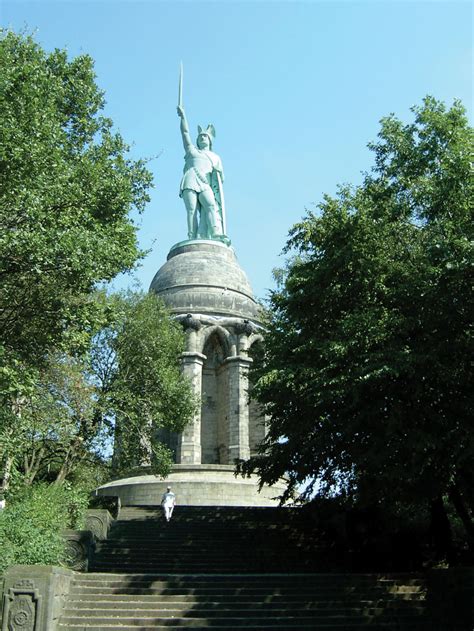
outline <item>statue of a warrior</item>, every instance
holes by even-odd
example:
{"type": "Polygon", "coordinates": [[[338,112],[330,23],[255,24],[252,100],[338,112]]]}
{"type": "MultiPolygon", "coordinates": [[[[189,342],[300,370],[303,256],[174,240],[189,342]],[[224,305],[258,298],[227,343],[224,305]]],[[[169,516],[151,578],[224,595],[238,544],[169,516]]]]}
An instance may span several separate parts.
{"type": "Polygon", "coordinates": [[[226,236],[224,195],[222,185],[224,177],[222,163],[220,157],[212,151],[212,144],[215,137],[215,128],[209,124],[206,130],[198,126],[198,134],[196,145],[192,143],[183,106],[179,104],[177,110],[181,121],[181,131],[185,154],[185,163],[180,188],[180,195],[183,199],[186,207],[187,215],[188,239],[214,239],[229,243],[226,236]]]}

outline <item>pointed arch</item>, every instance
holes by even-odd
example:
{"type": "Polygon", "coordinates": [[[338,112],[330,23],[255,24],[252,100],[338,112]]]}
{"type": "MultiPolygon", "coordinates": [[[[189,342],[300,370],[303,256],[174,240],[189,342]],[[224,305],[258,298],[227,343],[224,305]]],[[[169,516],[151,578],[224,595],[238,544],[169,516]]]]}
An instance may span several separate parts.
{"type": "Polygon", "coordinates": [[[229,354],[229,334],[221,327],[216,325],[208,328],[203,338],[203,347],[202,351],[205,356],[202,371],[201,416],[201,464],[227,464],[228,456],[228,437],[229,381],[228,367],[225,361],[229,354]]]}
{"type": "Polygon", "coordinates": [[[221,344],[226,357],[228,357],[231,353],[232,342],[231,338],[231,334],[226,329],[219,325],[212,325],[207,327],[206,327],[201,336],[201,345],[202,343],[201,353],[206,354],[204,350],[209,339],[213,336],[217,336],[221,344]]]}

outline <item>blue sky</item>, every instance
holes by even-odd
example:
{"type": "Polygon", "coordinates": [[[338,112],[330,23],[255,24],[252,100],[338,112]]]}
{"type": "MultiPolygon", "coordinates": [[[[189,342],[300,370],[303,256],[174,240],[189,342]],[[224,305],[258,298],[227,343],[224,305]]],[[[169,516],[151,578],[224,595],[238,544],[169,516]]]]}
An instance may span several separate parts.
{"type": "MultiPolygon", "coordinates": [[[[106,113],[132,147],[133,157],[149,157],[155,180],[151,203],[140,220],[140,246],[152,250],[135,275],[146,289],[172,246],[186,237],[185,209],[177,194],[184,160],[176,108],[179,61],[184,63],[184,103],[191,128],[212,122],[218,131],[214,147],[224,163],[228,231],[238,258],[259,298],[264,298],[273,286],[272,268],[282,264],[281,253],[289,228],[322,199],[323,193],[335,194],[337,183],[359,183],[373,162],[366,143],[376,138],[380,118],[392,112],[407,122],[411,119],[410,109],[428,93],[448,103],[459,97],[472,115],[472,5],[468,2],[367,1],[363,2],[186,1],[78,0],[36,1],[0,0],[0,22],[5,28],[36,30],[36,40],[47,49],[67,48],[71,56],[86,52],[94,58],[98,84],[106,93],[106,113]]],[[[129,277],[116,282],[118,288],[132,283],[129,277]]]]}

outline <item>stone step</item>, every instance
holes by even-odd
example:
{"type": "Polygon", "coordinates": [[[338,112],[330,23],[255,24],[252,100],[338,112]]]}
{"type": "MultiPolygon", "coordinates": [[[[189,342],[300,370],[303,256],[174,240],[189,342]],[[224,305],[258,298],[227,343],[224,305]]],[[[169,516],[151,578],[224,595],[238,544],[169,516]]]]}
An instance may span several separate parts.
{"type": "Polygon", "coordinates": [[[248,599],[257,599],[261,602],[268,598],[284,597],[292,601],[334,601],[357,602],[364,601],[393,603],[401,600],[414,601],[424,601],[423,594],[416,592],[403,592],[399,595],[391,594],[360,592],[342,596],[337,592],[328,590],[326,594],[282,590],[272,592],[247,588],[243,588],[236,593],[236,589],[190,588],[184,590],[177,588],[140,588],[128,587],[129,588],[94,586],[96,587],[73,587],[70,594],[89,599],[91,595],[102,595],[106,600],[112,595],[120,595],[124,597],[129,595],[146,596],[191,597],[213,599],[231,598],[248,599]]]}
{"type": "Polygon", "coordinates": [[[65,617],[73,615],[78,616],[116,615],[120,612],[134,612],[149,616],[153,611],[169,617],[182,616],[186,617],[198,611],[201,616],[230,615],[237,617],[268,615],[286,615],[290,614],[296,616],[304,615],[323,616],[354,616],[358,615],[366,617],[382,616],[409,616],[418,615],[425,611],[424,607],[393,605],[389,607],[337,607],[325,608],[313,606],[309,603],[303,608],[297,609],[285,606],[280,602],[277,607],[273,604],[265,606],[257,602],[250,601],[245,609],[240,606],[229,606],[215,601],[213,605],[199,603],[191,607],[187,604],[176,604],[172,606],[161,603],[144,603],[123,601],[119,603],[109,603],[110,607],[98,603],[94,606],[80,604],[76,603],[74,607],[69,605],[65,611],[65,617]]]}
{"type": "Polygon", "coordinates": [[[311,530],[313,527],[311,523],[300,519],[275,520],[241,519],[237,520],[215,519],[197,520],[193,517],[188,518],[182,515],[178,512],[174,512],[171,521],[167,522],[162,514],[159,514],[145,518],[132,518],[121,515],[113,524],[115,528],[119,527],[128,528],[135,526],[139,528],[146,528],[153,524],[158,525],[162,528],[185,528],[191,525],[199,531],[207,529],[216,530],[221,530],[225,528],[240,530],[257,530],[261,528],[267,530],[276,530],[287,529],[285,530],[302,529],[311,530]]]}
{"type": "MultiPolygon", "coordinates": [[[[257,544],[271,542],[285,542],[302,547],[307,547],[309,544],[308,538],[303,541],[286,533],[267,533],[260,531],[254,534],[247,531],[244,533],[227,531],[224,533],[211,533],[207,535],[186,530],[181,532],[170,529],[166,531],[159,529],[153,529],[141,532],[135,529],[129,533],[112,529],[108,535],[112,538],[107,541],[118,541],[122,543],[130,542],[135,545],[138,544],[145,544],[147,541],[160,543],[165,542],[184,542],[188,541],[197,542],[209,545],[212,540],[215,544],[216,539],[230,545],[234,545],[239,548],[244,544],[253,543],[255,548],[257,544]]],[[[322,546],[323,542],[315,538],[310,541],[311,546],[318,544],[322,546]]]]}
{"type": "MultiPolygon", "coordinates": [[[[246,631],[296,631],[300,629],[312,629],[312,631],[347,631],[355,629],[362,631],[472,631],[464,627],[456,626],[437,630],[431,623],[422,622],[404,623],[402,629],[390,623],[372,624],[353,622],[345,622],[341,624],[318,624],[317,629],[314,625],[298,624],[294,621],[291,625],[284,625],[278,622],[266,623],[263,626],[260,620],[257,625],[245,626],[246,631]]],[[[125,626],[119,623],[104,624],[96,625],[92,623],[64,624],[60,623],[56,629],[63,631],[177,631],[187,628],[191,628],[195,631],[231,631],[227,624],[216,625],[214,621],[210,624],[189,626],[186,622],[178,621],[177,625],[173,624],[146,626],[125,626]]]]}
{"type": "Polygon", "coordinates": [[[198,630],[295,631],[302,629],[316,631],[349,631],[356,628],[365,631],[433,631],[432,627],[422,623],[425,610],[425,588],[422,576],[402,574],[389,575],[326,573],[323,565],[315,569],[327,552],[314,532],[306,514],[298,509],[177,507],[171,523],[165,523],[160,507],[125,507],[110,531],[108,540],[98,543],[91,567],[95,571],[74,578],[58,631],[147,631],[189,629],[198,630]]]}
{"type": "MultiPolygon", "coordinates": [[[[169,610],[187,610],[192,606],[193,610],[201,609],[206,610],[213,610],[220,607],[224,609],[235,610],[250,609],[257,604],[260,609],[268,609],[272,610],[287,609],[285,597],[281,596],[276,599],[262,601],[258,599],[252,599],[247,596],[243,599],[227,598],[214,598],[210,596],[206,598],[195,599],[172,597],[155,597],[144,599],[140,596],[123,595],[118,597],[107,596],[107,599],[97,597],[95,600],[89,596],[69,599],[68,611],[82,609],[112,609],[116,610],[121,608],[152,609],[158,608],[169,610]]],[[[417,610],[413,601],[396,601],[386,604],[382,601],[365,601],[358,598],[356,607],[355,602],[349,602],[342,600],[331,600],[327,601],[309,600],[299,597],[301,610],[340,611],[356,611],[360,613],[374,612],[381,613],[385,610],[394,611],[400,611],[404,610],[417,611],[423,610],[423,602],[419,601],[417,610]]],[[[294,604],[296,600],[290,602],[294,604]]]]}
{"type": "Polygon", "coordinates": [[[424,600],[426,594],[422,591],[408,591],[388,593],[374,590],[363,590],[346,593],[330,588],[324,591],[307,590],[285,588],[263,589],[246,587],[236,588],[189,587],[185,588],[175,587],[157,587],[131,586],[127,587],[96,585],[92,586],[73,586],[70,594],[86,597],[93,594],[114,595],[135,595],[198,597],[220,598],[224,597],[233,598],[240,597],[259,598],[268,600],[278,597],[283,597],[316,601],[332,601],[357,602],[361,600],[373,602],[389,602],[403,600],[424,600]]]}
{"type": "Polygon", "coordinates": [[[183,558],[189,559],[230,560],[239,559],[243,561],[249,561],[253,559],[269,559],[276,562],[280,559],[287,564],[292,560],[299,562],[311,563],[314,559],[306,558],[303,552],[296,550],[291,554],[289,553],[280,555],[263,550],[255,550],[253,554],[246,550],[228,550],[220,554],[215,551],[188,549],[181,547],[172,548],[167,545],[161,549],[152,548],[147,551],[146,549],[129,547],[125,550],[121,550],[120,547],[102,547],[98,549],[95,554],[96,558],[118,558],[122,557],[139,558],[173,559],[177,560],[183,558]]]}
{"type": "MultiPolygon", "coordinates": [[[[273,526],[277,526],[280,524],[292,524],[296,523],[310,525],[312,521],[301,513],[291,511],[287,512],[266,514],[267,513],[254,514],[250,513],[232,514],[224,513],[218,510],[214,511],[210,508],[205,512],[200,515],[183,507],[180,508],[176,507],[173,513],[172,522],[192,522],[196,527],[217,524],[235,525],[246,524],[261,524],[273,526]]],[[[118,517],[118,522],[146,522],[152,520],[160,520],[164,521],[164,514],[162,510],[152,511],[145,513],[142,511],[131,512],[122,508],[118,517]]]]}
{"type": "Polygon", "coordinates": [[[99,580],[125,582],[142,580],[149,582],[151,578],[168,583],[172,581],[181,583],[188,582],[194,584],[200,580],[207,583],[214,581],[219,582],[223,581],[239,583],[243,581],[250,582],[258,582],[263,581],[280,583],[285,580],[292,584],[300,580],[306,584],[310,578],[313,583],[325,585],[343,584],[352,586],[358,584],[365,584],[385,586],[399,585],[405,587],[410,585],[419,586],[424,586],[424,578],[415,574],[387,574],[379,575],[375,574],[319,573],[307,574],[270,572],[260,573],[246,573],[230,575],[216,574],[212,575],[190,574],[170,574],[159,573],[143,575],[139,573],[129,573],[105,574],[91,572],[86,574],[78,574],[74,580],[79,583],[84,581],[91,582],[99,580]]]}
{"type": "Polygon", "coordinates": [[[118,555],[112,556],[97,554],[91,560],[90,568],[94,571],[100,572],[169,573],[188,573],[192,574],[201,573],[242,573],[247,571],[251,573],[261,573],[267,570],[282,572],[304,572],[313,573],[317,570],[324,571],[329,569],[328,564],[322,561],[318,563],[316,559],[281,558],[273,559],[268,556],[256,556],[250,559],[234,557],[224,558],[208,558],[204,555],[199,557],[178,556],[174,558],[150,555],[145,558],[132,555],[118,555]]]}
{"type": "Polygon", "coordinates": [[[134,517],[125,515],[121,512],[118,519],[114,522],[114,526],[122,525],[127,528],[135,525],[139,527],[145,527],[153,523],[158,524],[162,527],[185,527],[191,524],[196,528],[201,530],[209,528],[218,530],[223,528],[250,529],[254,530],[261,528],[272,530],[283,529],[303,528],[309,530],[313,528],[313,524],[308,520],[298,518],[276,519],[241,518],[229,519],[218,517],[213,518],[208,516],[202,519],[197,519],[193,516],[183,515],[180,511],[175,510],[170,522],[166,522],[164,515],[161,513],[144,517],[140,516],[134,517]]]}
{"type": "MultiPolygon", "coordinates": [[[[255,562],[251,568],[249,564],[239,563],[233,564],[223,563],[219,564],[199,563],[161,563],[151,562],[150,564],[140,563],[128,563],[125,561],[121,563],[115,562],[116,563],[96,562],[91,564],[91,569],[105,573],[118,571],[125,572],[129,571],[147,573],[155,573],[157,570],[165,572],[188,571],[191,573],[228,573],[233,574],[237,572],[241,572],[247,569],[250,571],[264,571],[267,566],[265,563],[257,564],[255,562]]],[[[294,565],[282,566],[278,569],[290,571],[303,571],[304,567],[294,565]]],[[[308,569],[308,573],[313,572],[315,568],[312,566],[308,569]]]]}
{"type": "MultiPolygon", "coordinates": [[[[199,516],[208,518],[216,515],[232,517],[245,515],[270,520],[274,520],[278,518],[285,518],[289,516],[307,516],[306,511],[300,507],[279,507],[235,506],[219,506],[179,505],[179,501],[176,505],[176,510],[179,508],[183,513],[197,517],[199,516]]],[[[127,505],[122,506],[120,515],[127,514],[136,514],[141,515],[162,513],[162,508],[159,503],[154,505],[137,505],[133,506],[127,505]]]]}
{"type": "MultiPolygon", "coordinates": [[[[240,617],[232,616],[225,616],[215,617],[211,619],[196,615],[194,616],[175,618],[160,614],[152,616],[143,616],[137,617],[133,615],[129,617],[120,616],[120,626],[138,626],[169,625],[193,627],[198,626],[207,626],[212,627],[220,625],[227,625],[227,630],[255,625],[279,624],[288,626],[294,624],[313,629],[317,628],[316,623],[324,625],[347,624],[348,620],[346,616],[329,616],[316,620],[313,615],[305,616],[285,615],[268,618],[264,616],[253,617],[244,615],[240,617]]],[[[78,616],[63,617],[62,625],[74,625],[92,623],[105,626],[118,623],[118,618],[113,616],[82,617],[78,616]]],[[[351,622],[359,625],[370,624],[369,619],[362,617],[351,617],[351,622]]]]}
{"type": "MultiPolygon", "coordinates": [[[[191,557],[201,558],[211,554],[213,558],[236,558],[248,557],[252,558],[257,555],[262,558],[276,559],[280,558],[289,559],[293,556],[297,558],[304,557],[303,551],[294,550],[293,555],[289,554],[280,555],[264,550],[260,550],[256,549],[253,555],[249,553],[248,547],[242,550],[236,549],[222,551],[220,555],[215,551],[199,550],[197,545],[187,549],[183,546],[172,546],[168,544],[164,544],[161,549],[157,548],[150,548],[147,553],[159,556],[167,555],[167,559],[174,558],[178,558],[183,555],[191,557]]],[[[113,547],[105,546],[97,549],[96,556],[102,555],[115,556],[121,552],[120,547],[113,547]]],[[[138,547],[128,546],[126,554],[134,555],[143,554],[147,552],[146,548],[138,547]]]]}
{"type": "MultiPolygon", "coordinates": [[[[285,579],[279,580],[271,578],[252,579],[248,581],[244,578],[235,580],[236,574],[210,574],[200,573],[198,578],[193,580],[166,578],[157,578],[155,573],[149,573],[147,578],[147,573],[140,573],[140,578],[132,578],[123,580],[117,579],[115,573],[102,573],[100,578],[90,580],[84,579],[77,579],[74,584],[90,586],[94,584],[124,586],[156,586],[186,588],[186,587],[213,586],[238,589],[244,587],[259,588],[267,590],[279,588],[307,589],[307,590],[324,592],[330,590],[345,593],[352,593],[361,591],[376,591],[384,594],[418,591],[423,591],[425,586],[418,584],[381,583],[366,583],[324,582],[312,581],[313,573],[307,573],[308,579],[306,583],[301,577],[293,582],[285,579]],[[216,580],[215,576],[219,576],[220,580],[216,580]],[[210,580],[205,580],[207,575],[210,580]]],[[[300,572],[298,576],[305,576],[300,572]]],[[[253,576],[260,576],[258,573],[253,576]]]]}
{"type": "Polygon", "coordinates": [[[352,619],[359,617],[384,619],[390,617],[404,618],[418,616],[425,612],[425,607],[399,604],[388,607],[356,606],[322,607],[314,606],[310,603],[298,608],[287,606],[282,602],[278,603],[263,604],[253,601],[248,602],[246,607],[236,603],[224,605],[220,602],[208,603],[198,603],[190,607],[188,603],[165,604],[161,603],[146,603],[122,601],[111,603],[82,603],[70,604],[64,612],[64,617],[91,617],[112,616],[128,617],[132,616],[139,617],[154,614],[169,617],[195,617],[198,613],[202,617],[262,617],[291,615],[295,617],[303,617],[312,616],[316,619],[345,617],[352,619]]]}
{"type": "Polygon", "coordinates": [[[203,605],[218,603],[223,606],[240,607],[250,603],[258,603],[260,607],[269,606],[291,605],[291,607],[314,608],[322,609],[348,607],[365,608],[395,608],[425,606],[426,599],[419,597],[410,598],[405,596],[391,600],[379,598],[357,598],[351,599],[337,598],[337,595],[331,595],[327,598],[315,598],[310,596],[290,594],[281,594],[270,596],[251,594],[234,595],[209,593],[201,594],[161,594],[157,593],[149,594],[124,592],[100,593],[75,593],[70,595],[69,602],[74,604],[93,603],[110,603],[110,607],[123,602],[132,603],[141,603],[166,607],[170,605],[176,606],[203,605]]]}
{"type": "Polygon", "coordinates": [[[121,513],[119,518],[112,524],[115,528],[119,527],[130,528],[134,526],[141,528],[145,528],[153,524],[158,525],[162,528],[184,528],[191,525],[199,531],[207,529],[216,530],[220,530],[224,528],[256,530],[262,528],[268,530],[277,530],[284,529],[291,530],[296,528],[310,530],[314,527],[309,521],[298,519],[272,520],[246,519],[233,519],[233,520],[217,518],[212,520],[208,518],[199,520],[193,517],[187,517],[175,511],[170,522],[166,521],[164,515],[160,513],[152,516],[132,518],[125,516],[121,513]]]}
{"type": "MultiPolygon", "coordinates": [[[[150,547],[134,547],[130,546],[123,548],[114,544],[115,545],[101,545],[96,548],[96,554],[107,555],[113,557],[121,554],[124,555],[130,554],[139,555],[155,555],[158,557],[173,554],[173,556],[179,556],[194,557],[198,558],[204,555],[214,558],[232,558],[237,557],[252,558],[256,555],[268,557],[277,557],[282,556],[275,553],[270,554],[265,550],[240,550],[238,549],[221,552],[215,549],[209,549],[205,548],[200,550],[193,546],[180,546],[177,550],[171,551],[167,543],[166,546],[150,545],[150,547]]],[[[290,557],[296,553],[297,554],[299,550],[295,550],[290,553],[288,552],[285,556],[290,557]]]]}
{"type": "MultiPolygon", "coordinates": [[[[290,540],[297,542],[302,538],[301,545],[307,545],[311,532],[304,540],[301,536],[301,533],[285,532],[284,530],[269,530],[259,529],[255,531],[248,529],[232,529],[208,531],[208,533],[193,531],[189,528],[178,528],[173,525],[169,525],[162,527],[157,524],[156,526],[144,528],[124,528],[116,526],[110,530],[110,536],[119,539],[125,539],[134,541],[138,541],[150,537],[158,539],[164,539],[175,540],[188,539],[197,540],[210,543],[213,537],[219,537],[220,540],[227,541],[234,541],[238,543],[241,539],[246,540],[255,540],[264,541],[270,538],[275,541],[290,540]],[[237,541],[234,537],[238,537],[237,541]]],[[[314,537],[314,542],[321,539],[314,537]]]]}
{"type": "MultiPolygon", "coordinates": [[[[115,540],[102,543],[96,547],[96,553],[100,554],[121,552],[131,554],[148,553],[167,553],[168,555],[193,554],[220,556],[233,556],[237,555],[251,557],[257,554],[263,556],[273,558],[297,556],[307,555],[307,550],[296,545],[291,550],[286,550],[279,553],[254,542],[247,542],[243,540],[238,543],[228,544],[217,539],[215,544],[224,548],[221,552],[215,547],[201,546],[200,541],[195,539],[179,540],[150,540],[149,546],[145,541],[115,540]]],[[[318,550],[315,546],[311,552],[314,554],[325,553],[324,548],[320,545],[318,550]]]]}
{"type": "MultiPolygon", "coordinates": [[[[308,541],[301,541],[295,538],[293,539],[287,535],[280,535],[261,533],[258,535],[245,535],[238,533],[234,533],[226,532],[224,535],[216,534],[209,535],[208,537],[187,531],[182,534],[168,532],[164,533],[160,531],[152,531],[140,534],[136,530],[132,533],[128,534],[119,533],[111,531],[108,536],[112,538],[100,543],[104,545],[110,545],[116,542],[133,546],[145,546],[147,543],[160,545],[171,544],[179,545],[184,544],[203,544],[210,550],[211,537],[214,544],[218,541],[232,548],[239,549],[244,549],[245,546],[251,546],[254,550],[263,545],[279,544],[283,542],[288,546],[289,545],[303,549],[308,549],[308,541]]],[[[315,539],[311,541],[311,550],[316,544],[323,548],[323,542],[315,539]]],[[[284,548],[283,551],[289,551],[284,548]]]]}
{"type": "Polygon", "coordinates": [[[357,588],[345,589],[335,586],[314,586],[309,583],[306,585],[299,582],[292,583],[288,582],[275,583],[247,582],[230,583],[223,580],[219,582],[210,582],[198,581],[194,582],[148,581],[123,581],[104,581],[82,582],[73,583],[73,589],[105,587],[110,589],[117,588],[121,589],[132,588],[179,589],[183,590],[196,589],[214,589],[232,591],[237,594],[243,589],[258,591],[264,593],[289,592],[316,593],[323,595],[329,593],[346,594],[374,592],[384,594],[392,593],[396,594],[405,593],[423,593],[423,589],[414,586],[410,589],[400,587],[388,589],[363,587],[357,588]]]}
{"type": "Polygon", "coordinates": [[[243,586],[267,590],[277,588],[281,588],[317,590],[343,590],[348,593],[360,591],[376,590],[384,593],[396,593],[418,591],[424,591],[424,583],[419,579],[406,580],[400,579],[372,579],[357,577],[351,578],[344,575],[332,577],[324,574],[320,575],[299,573],[291,574],[158,574],[116,574],[93,573],[81,575],[74,580],[74,586],[106,585],[111,586],[143,586],[174,587],[181,588],[203,586],[210,587],[214,586],[239,589],[243,586]]]}
{"type": "MultiPolygon", "coordinates": [[[[261,620],[256,624],[245,624],[246,631],[297,631],[301,629],[316,631],[347,631],[351,630],[366,631],[466,631],[466,629],[457,627],[447,630],[436,629],[429,623],[424,622],[404,623],[402,630],[391,623],[383,624],[371,624],[347,621],[341,624],[332,623],[328,625],[319,623],[316,629],[313,622],[308,626],[305,622],[301,624],[293,620],[289,626],[278,621],[267,622],[263,625],[261,620]]],[[[161,625],[157,624],[142,626],[130,626],[115,622],[97,625],[93,622],[72,624],[71,622],[58,624],[58,630],[65,631],[111,631],[115,630],[122,631],[180,631],[184,628],[193,628],[193,631],[232,631],[228,624],[206,623],[189,625],[186,621],[181,620],[174,624],[161,625]]]]}
{"type": "MultiPolygon", "coordinates": [[[[97,560],[91,564],[91,569],[105,573],[109,572],[128,572],[128,571],[153,574],[157,571],[172,573],[177,572],[204,573],[227,573],[232,574],[239,573],[246,570],[260,572],[264,571],[268,564],[256,562],[252,564],[238,563],[233,564],[227,563],[219,563],[211,564],[206,562],[198,563],[182,563],[178,562],[166,563],[158,563],[153,561],[148,564],[144,563],[132,563],[125,560],[121,562],[103,562],[97,560]]],[[[274,569],[284,570],[289,572],[294,571],[301,572],[305,570],[305,566],[292,564],[285,565],[281,563],[280,567],[274,569]]],[[[314,572],[314,566],[309,566],[307,570],[309,574],[314,572]]],[[[323,565],[320,569],[326,569],[323,565]]]]}
{"type": "Polygon", "coordinates": [[[81,621],[86,624],[95,623],[109,624],[120,619],[120,624],[139,625],[160,623],[165,624],[179,620],[185,623],[191,622],[195,625],[204,622],[210,625],[227,623],[230,629],[260,622],[261,626],[277,622],[287,624],[293,621],[299,624],[306,624],[314,629],[321,625],[340,624],[344,622],[349,622],[370,625],[377,623],[391,623],[395,629],[403,628],[405,623],[414,623],[420,620],[420,615],[403,616],[403,614],[390,612],[385,616],[383,611],[380,615],[361,615],[354,612],[331,613],[330,615],[318,614],[318,612],[301,612],[275,611],[271,612],[254,610],[243,612],[239,616],[235,615],[235,611],[219,611],[209,612],[191,611],[184,614],[180,611],[165,611],[161,610],[149,611],[122,610],[111,612],[103,611],[96,614],[92,611],[84,611],[82,615],[73,614],[63,616],[63,624],[71,623],[76,624],[81,621]]]}
{"type": "Polygon", "coordinates": [[[207,531],[214,532],[221,532],[227,530],[242,532],[256,532],[260,531],[271,532],[309,532],[314,531],[313,527],[309,524],[299,523],[295,521],[289,522],[274,523],[264,522],[229,522],[223,521],[202,523],[196,524],[194,520],[188,520],[180,519],[174,515],[169,523],[161,516],[151,517],[145,520],[127,520],[119,519],[113,523],[112,528],[115,529],[131,530],[134,528],[141,530],[146,530],[150,528],[158,528],[162,530],[170,530],[183,531],[192,526],[198,533],[207,531]]]}

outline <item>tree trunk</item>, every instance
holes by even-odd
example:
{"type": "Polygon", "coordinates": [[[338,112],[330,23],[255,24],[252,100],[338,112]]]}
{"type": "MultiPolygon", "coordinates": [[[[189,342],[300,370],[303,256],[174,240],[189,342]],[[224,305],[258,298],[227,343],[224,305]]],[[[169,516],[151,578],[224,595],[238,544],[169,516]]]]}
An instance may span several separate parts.
{"type": "Polygon", "coordinates": [[[68,450],[68,451],[63,462],[54,482],[54,485],[59,485],[63,483],[70,471],[69,464],[70,459],[69,456],[70,450],[68,450]]]}
{"type": "Polygon", "coordinates": [[[450,561],[452,557],[452,535],[449,520],[445,508],[442,496],[440,495],[431,501],[431,535],[434,547],[436,561],[450,561]]]}
{"type": "Polygon", "coordinates": [[[474,514],[474,477],[471,471],[465,468],[461,468],[458,475],[458,482],[456,486],[462,488],[465,501],[467,501],[471,513],[474,514]]]}
{"type": "Polygon", "coordinates": [[[5,492],[9,489],[14,459],[11,455],[6,458],[5,464],[3,470],[3,478],[1,490],[5,492]]]}
{"type": "Polygon", "coordinates": [[[54,484],[58,485],[62,483],[71,472],[73,470],[75,462],[76,462],[81,460],[80,453],[82,450],[83,442],[83,438],[80,436],[76,436],[72,442],[67,450],[61,467],[58,473],[54,484]]]}
{"type": "Polygon", "coordinates": [[[44,447],[41,447],[39,451],[34,450],[29,460],[25,455],[25,484],[30,485],[32,484],[40,468],[43,456],[45,451],[44,447]]]}
{"type": "Polygon", "coordinates": [[[449,498],[463,524],[468,535],[469,545],[471,549],[474,547],[474,524],[467,509],[462,496],[456,484],[453,484],[449,490],[449,498]]]}

